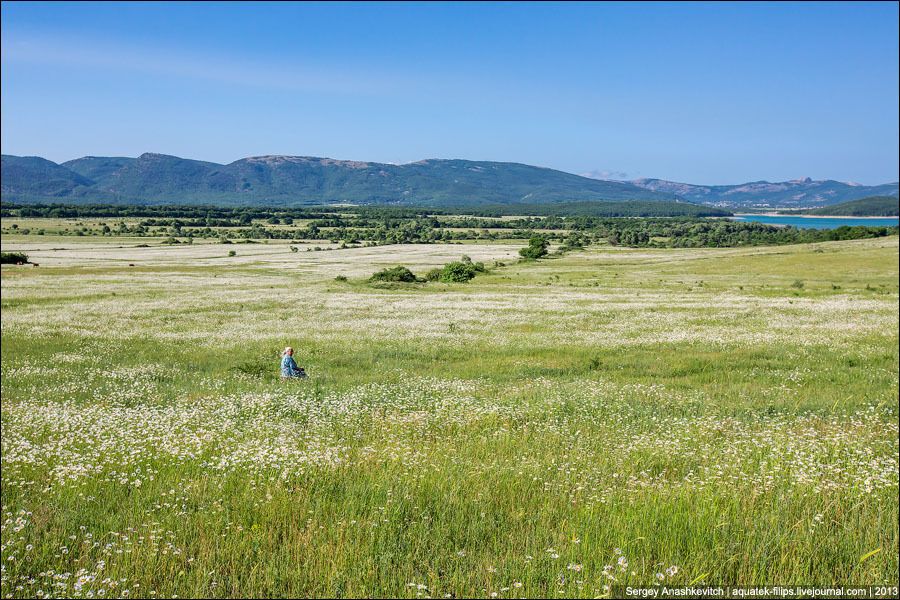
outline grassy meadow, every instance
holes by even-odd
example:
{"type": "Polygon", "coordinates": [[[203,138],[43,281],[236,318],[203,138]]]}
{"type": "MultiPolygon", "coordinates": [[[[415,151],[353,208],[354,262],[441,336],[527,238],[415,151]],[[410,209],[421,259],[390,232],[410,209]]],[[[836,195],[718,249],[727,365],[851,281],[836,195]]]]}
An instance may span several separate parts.
{"type": "Polygon", "coordinates": [[[518,243],[393,245],[308,252],[285,243],[163,246],[146,239],[3,235],[3,251],[22,250],[41,266],[2,266],[2,597],[589,597],[613,595],[621,585],[688,584],[898,584],[898,237],[790,246],[695,249],[634,249],[597,245],[538,262],[517,263],[518,243]],[[491,270],[468,283],[373,285],[365,281],[375,270],[402,263],[420,275],[465,253],[491,270]],[[310,379],[283,383],[278,377],[279,351],[290,344],[310,379]]]}

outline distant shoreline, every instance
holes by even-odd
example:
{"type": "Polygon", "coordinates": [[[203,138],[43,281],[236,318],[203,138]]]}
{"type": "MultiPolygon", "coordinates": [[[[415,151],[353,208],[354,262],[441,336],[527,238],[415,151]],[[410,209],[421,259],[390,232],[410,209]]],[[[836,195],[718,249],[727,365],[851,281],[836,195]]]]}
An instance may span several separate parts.
{"type": "Polygon", "coordinates": [[[733,213],[733,217],[757,216],[780,217],[818,218],[835,219],[897,219],[897,216],[858,216],[836,215],[820,215],[798,214],[786,214],[780,213],[768,212],[766,213],[733,213]]]}

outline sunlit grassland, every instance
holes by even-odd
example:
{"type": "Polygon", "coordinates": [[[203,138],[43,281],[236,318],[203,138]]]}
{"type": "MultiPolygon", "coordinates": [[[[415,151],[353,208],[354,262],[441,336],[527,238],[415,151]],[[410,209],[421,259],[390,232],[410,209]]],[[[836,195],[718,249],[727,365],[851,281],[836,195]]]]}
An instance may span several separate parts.
{"type": "Polygon", "coordinates": [[[319,252],[291,252],[287,244],[133,248],[118,248],[115,239],[86,248],[69,238],[3,236],[3,251],[26,249],[41,265],[2,268],[2,414],[3,596],[129,594],[141,596],[596,596],[619,584],[897,584],[898,575],[898,239],[892,238],[794,246],[688,250],[636,250],[600,246],[535,263],[515,263],[516,245],[498,244],[384,246],[319,252]],[[404,264],[420,274],[464,254],[498,267],[466,284],[414,284],[378,288],[365,283],[366,276],[387,265],[404,264]],[[277,377],[278,351],[292,344],[310,380],[283,384],[277,377]]]}

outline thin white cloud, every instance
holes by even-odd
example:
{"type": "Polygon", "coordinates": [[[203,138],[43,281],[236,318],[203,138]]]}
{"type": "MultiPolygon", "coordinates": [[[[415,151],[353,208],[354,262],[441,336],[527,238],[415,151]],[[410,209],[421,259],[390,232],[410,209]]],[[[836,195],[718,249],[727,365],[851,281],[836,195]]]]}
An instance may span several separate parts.
{"type": "Polygon", "coordinates": [[[400,79],[392,75],[362,71],[352,72],[345,69],[326,68],[288,61],[277,63],[269,61],[257,62],[229,57],[192,54],[169,47],[144,47],[122,44],[99,43],[95,41],[71,38],[17,35],[4,32],[2,43],[2,60],[4,64],[35,64],[144,73],[162,76],[206,80],[228,85],[274,89],[279,90],[345,94],[389,94],[404,87],[400,79]]]}

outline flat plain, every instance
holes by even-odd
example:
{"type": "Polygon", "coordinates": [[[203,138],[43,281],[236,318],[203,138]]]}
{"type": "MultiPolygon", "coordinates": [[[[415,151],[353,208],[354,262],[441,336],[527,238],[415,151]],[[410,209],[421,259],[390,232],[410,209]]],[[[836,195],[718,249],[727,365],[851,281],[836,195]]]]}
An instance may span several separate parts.
{"type": "Polygon", "coordinates": [[[6,597],[324,597],[574,597],[610,595],[619,585],[690,584],[897,585],[898,571],[898,238],[885,238],[792,246],[700,249],[632,249],[597,245],[538,262],[518,263],[516,243],[397,245],[311,251],[313,244],[162,245],[145,239],[3,236],[3,251],[24,250],[38,266],[2,266],[2,595],[6,597]],[[375,270],[400,263],[421,274],[465,254],[490,268],[470,282],[373,286],[365,280],[375,270]],[[283,383],[277,373],[280,349],[289,344],[310,379],[283,383]]]}

